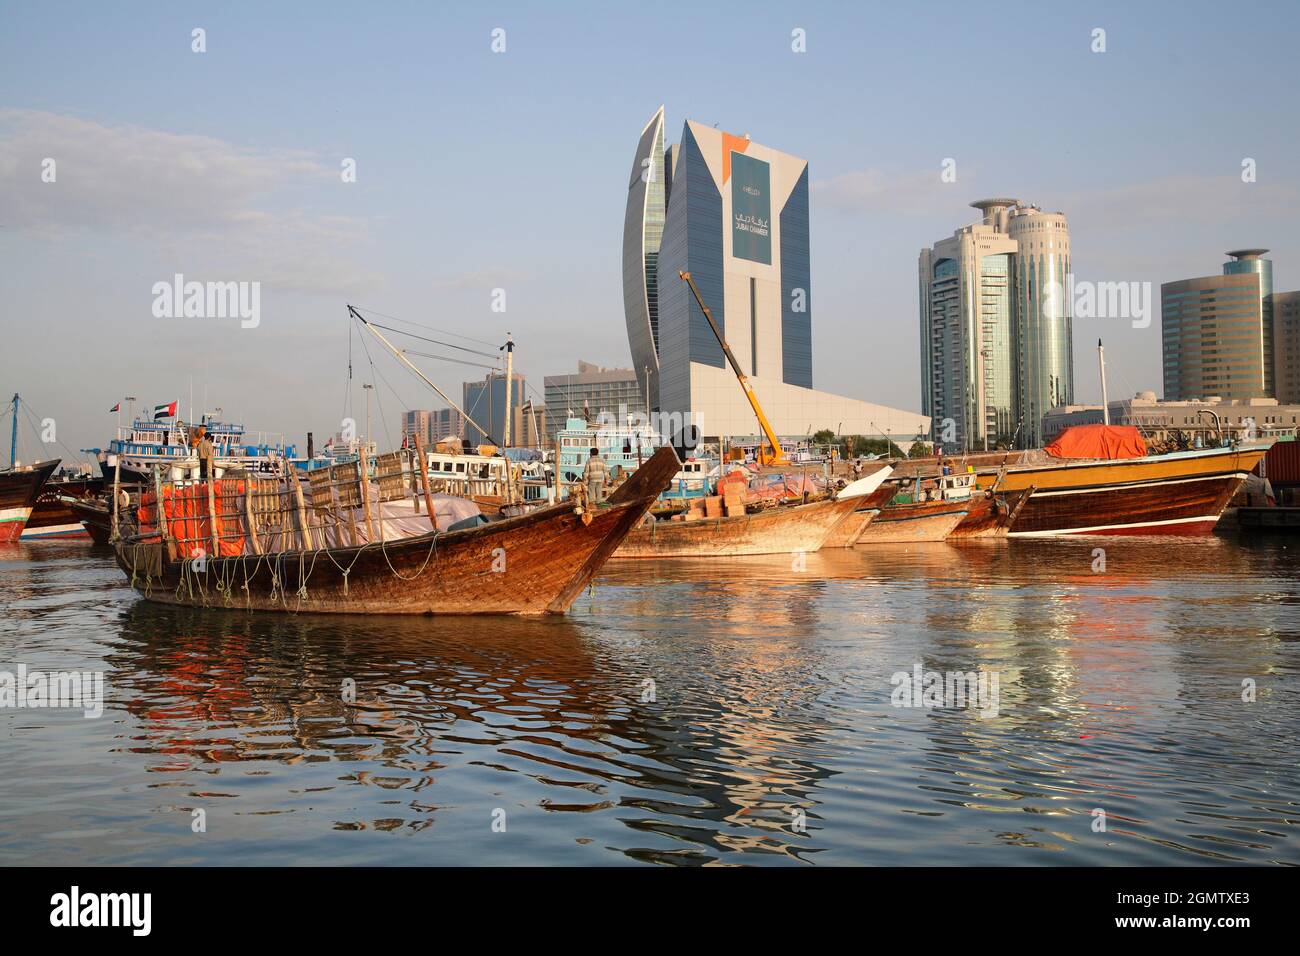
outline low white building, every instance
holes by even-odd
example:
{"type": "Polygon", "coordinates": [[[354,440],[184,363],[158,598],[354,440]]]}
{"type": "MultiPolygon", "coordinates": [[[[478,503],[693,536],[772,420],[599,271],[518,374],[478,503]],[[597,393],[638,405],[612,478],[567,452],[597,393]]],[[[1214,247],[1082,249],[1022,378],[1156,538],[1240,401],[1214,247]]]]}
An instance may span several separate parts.
{"type": "MultiPolygon", "coordinates": [[[[1110,424],[1138,427],[1149,441],[1163,440],[1176,430],[1203,440],[1220,436],[1242,438],[1252,434],[1259,436],[1293,434],[1300,425],[1300,405],[1282,405],[1270,398],[1226,400],[1215,396],[1183,401],[1158,401],[1153,391],[1142,391],[1132,398],[1109,402],[1110,424]]],[[[1101,405],[1067,405],[1054,408],[1043,417],[1044,443],[1052,442],[1067,426],[1103,423],[1101,405]]]]}

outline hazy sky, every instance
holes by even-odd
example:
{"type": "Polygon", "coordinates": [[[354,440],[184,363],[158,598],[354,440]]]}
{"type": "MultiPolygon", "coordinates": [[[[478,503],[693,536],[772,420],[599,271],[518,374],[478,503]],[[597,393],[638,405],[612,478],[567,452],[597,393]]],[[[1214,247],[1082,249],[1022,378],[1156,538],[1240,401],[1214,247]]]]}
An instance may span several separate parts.
{"type": "MultiPolygon", "coordinates": [[[[1300,288],[1300,80],[1294,56],[1300,23],[1297,3],[1076,4],[1059,11],[1040,3],[553,3],[540,4],[364,3],[0,3],[0,391],[19,391],[72,449],[106,443],[116,419],[106,411],[127,393],[147,404],[194,400],[295,440],[335,432],[347,402],[348,302],[493,343],[514,332],[518,367],[539,391],[543,375],[574,371],[579,357],[606,365],[630,364],[622,307],[620,250],[627,181],[640,128],[662,102],[673,142],[688,116],[810,160],[814,386],[903,408],[920,408],[916,253],[979,215],[967,203],[988,196],[1015,196],[1069,216],[1074,270],[1083,280],[1152,282],[1157,316],[1145,331],[1115,320],[1075,320],[1076,398],[1098,399],[1094,342],[1106,339],[1111,396],[1159,386],[1159,282],[1218,272],[1227,248],[1270,247],[1278,291],[1300,288]],[[178,273],[189,279],[261,282],[260,326],[244,329],[236,319],[155,318],[153,285],[178,273]],[[491,311],[492,288],[506,289],[506,314],[491,311]],[[956,159],[957,182],[940,181],[944,159],[956,159]],[[1257,181],[1242,183],[1242,159],[1255,159],[1257,181]],[[793,29],[806,30],[806,53],[791,51],[793,29]],[[206,30],[206,53],[192,52],[193,29],[206,30]],[[1105,29],[1106,52],[1092,53],[1093,29],[1105,29]],[[356,160],[356,183],[342,182],[341,163],[356,160]],[[491,51],[493,29],[505,29],[505,52],[491,51]],[[42,181],[44,159],[55,159],[55,182],[42,181]]],[[[391,442],[401,409],[442,404],[371,342],[391,442]]],[[[475,368],[417,359],[454,397],[475,368]]],[[[355,349],[355,410],[370,368],[355,349]]]]}

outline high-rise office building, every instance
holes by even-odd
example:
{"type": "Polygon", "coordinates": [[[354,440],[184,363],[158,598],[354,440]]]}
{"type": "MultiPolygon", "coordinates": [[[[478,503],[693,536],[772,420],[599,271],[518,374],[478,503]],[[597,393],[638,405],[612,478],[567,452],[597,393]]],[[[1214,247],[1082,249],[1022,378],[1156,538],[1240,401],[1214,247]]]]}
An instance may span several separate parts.
{"type": "Polygon", "coordinates": [[[658,258],[666,214],[667,196],[664,132],[664,110],[662,105],[642,131],[629,182],[623,241],[623,280],[625,316],[635,372],[644,395],[649,395],[653,407],[658,408],[658,258]]]}
{"type": "Polygon", "coordinates": [[[604,412],[617,420],[621,409],[631,412],[646,412],[646,405],[636,371],[629,369],[609,369],[579,360],[577,374],[545,376],[544,381],[546,434],[553,438],[558,431],[564,428],[568,417],[588,415],[593,421],[604,412]]]}
{"type": "Polygon", "coordinates": [[[402,436],[405,441],[412,441],[418,436],[422,442],[431,443],[431,420],[434,412],[429,410],[409,410],[404,412],[402,424],[402,436]]]}
{"type": "MultiPolygon", "coordinates": [[[[473,443],[494,442],[504,442],[507,410],[506,373],[490,372],[483,381],[463,383],[463,407],[465,414],[482,428],[477,428],[467,420],[464,425],[465,437],[473,443]],[[487,429],[490,435],[484,436],[481,429],[487,429]]],[[[524,404],[525,379],[522,375],[515,373],[512,378],[509,403],[512,413],[524,404]]],[[[518,444],[512,434],[511,445],[518,444]]]]}
{"type": "Polygon", "coordinates": [[[1275,391],[1278,401],[1283,404],[1300,404],[1300,292],[1273,293],[1272,298],[1274,333],[1273,358],[1275,391]]]}
{"type": "Polygon", "coordinates": [[[1273,378],[1274,336],[1273,332],[1272,261],[1262,258],[1267,249],[1246,249],[1227,252],[1231,259],[1224,264],[1222,274],[1168,282],[1161,285],[1161,303],[1164,400],[1175,401],[1218,396],[1227,399],[1276,397],[1273,378]]]}
{"type": "Polygon", "coordinates": [[[548,438],[545,429],[546,410],[544,406],[537,405],[531,398],[516,409],[511,438],[512,446],[543,449],[551,446],[554,439],[553,434],[548,438]]]}
{"type": "Polygon", "coordinates": [[[1042,416],[1054,406],[1073,402],[1071,317],[1065,292],[1070,266],[1070,242],[1066,216],[1000,197],[970,204],[983,213],[981,221],[958,229],[952,236],[921,250],[918,262],[920,316],[922,412],[931,418],[932,438],[953,450],[995,448],[999,443],[1030,448],[1042,443],[1042,416]]]}
{"type": "Polygon", "coordinates": [[[418,434],[421,441],[430,446],[445,438],[454,437],[464,437],[464,419],[457,410],[449,408],[431,410],[409,410],[403,413],[402,434],[404,439],[411,440],[418,434]]]}
{"type": "Polygon", "coordinates": [[[778,435],[803,436],[823,428],[909,440],[930,430],[922,416],[812,389],[812,307],[809,232],[809,170],[807,161],[713,127],[686,120],[678,144],[664,146],[664,112],[662,106],[642,130],[629,179],[623,250],[625,314],[634,370],[653,409],[700,427],[703,437],[756,435],[758,428],[752,410],[703,314],[678,272],[689,272],[778,435]]]}
{"type": "Polygon", "coordinates": [[[432,411],[430,419],[430,443],[435,443],[446,438],[464,437],[464,418],[458,410],[450,408],[444,408],[432,411]]]}
{"type": "Polygon", "coordinates": [[[1231,257],[1223,266],[1224,275],[1247,274],[1259,275],[1260,318],[1261,326],[1261,361],[1263,372],[1263,387],[1266,395],[1273,395],[1275,391],[1273,376],[1274,316],[1272,261],[1263,257],[1268,249],[1259,248],[1230,251],[1226,254],[1231,257]]]}

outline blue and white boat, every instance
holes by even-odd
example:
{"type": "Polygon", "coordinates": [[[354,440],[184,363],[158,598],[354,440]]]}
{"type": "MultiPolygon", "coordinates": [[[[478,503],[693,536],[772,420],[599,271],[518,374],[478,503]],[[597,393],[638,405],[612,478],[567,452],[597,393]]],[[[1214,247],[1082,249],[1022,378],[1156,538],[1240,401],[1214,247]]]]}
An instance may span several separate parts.
{"type": "MultiPolygon", "coordinates": [[[[567,495],[567,485],[581,479],[592,448],[597,448],[610,473],[611,479],[617,481],[623,474],[633,472],[657,449],[666,443],[654,429],[644,424],[615,425],[606,423],[593,425],[581,418],[569,417],[565,427],[555,435],[558,458],[556,463],[561,497],[567,495]]],[[[661,500],[701,497],[711,494],[717,477],[717,458],[703,456],[686,459],[670,485],[660,496],[661,500]]]]}
{"type": "Polygon", "coordinates": [[[218,474],[228,469],[239,468],[256,473],[279,474],[286,460],[301,468],[311,466],[298,458],[296,446],[277,440],[247,441],[244,426],[221,421],[206,415],[192,427],[175,418],[157,421],[137,419],[129,426],[119,426],[107,449],[83,449],[95,455],[101,472],[106,479],[112,480],[114,464],[120,466],[122,483],[152,481],[155,468],[162,466],[164,481],[176,481],[191,475],[197,475],[198,459],[188,441],[188,428],[203,425],[214,447],[214,466],[218,474]]]}
{"type": "Polygon", "coordinates": [[[555,464],[561,487],[581,479],[592,448],[597,448],[609,471],[612,480],[616,480],[624,473],[634,471],[660,447],[665,443],[650,425],[591,424],[581,418],[570,417],[556,436],[558,459],[555,464]]]}

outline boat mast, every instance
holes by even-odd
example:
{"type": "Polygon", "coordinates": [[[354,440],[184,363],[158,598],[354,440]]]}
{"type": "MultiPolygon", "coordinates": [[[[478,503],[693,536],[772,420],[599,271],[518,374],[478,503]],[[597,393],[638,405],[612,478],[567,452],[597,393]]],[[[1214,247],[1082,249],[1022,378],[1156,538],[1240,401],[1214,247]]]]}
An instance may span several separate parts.
{"type": "Polygon", "coordinates": [[[513,354],[514,344],[511,337],[511,333],[507,331],[507,341],[504,347],[507,354],[507,365],[505,391],[504,448],[510,447],[511,441],[511,427],[513,415],[512,398],[513,354]]]}
{"type": "Polygon", "coordinates": [[[1100,374],[1101,395],[1103,418],[1103,424],[1109,426],[1110,422],[1106,383],[1104,357],[1104,351],[1101,339],[1099,339],[1098,346],[1098,351],[1100,374]]]}
{"type": "Polygon", "coordinates": [[[454,409],[471,425],[483,434],[489,442],[495,443],[489,433],[476,422],[413,364],[405,356],[402,351],[393,346],[386,338],[353,307],[349,303],[347,307],[350,313],[357,319],[402,362],[454,409]]]}
{"type": "Polygon", "coordinates": [[[12,399],[13,420],[11,424],[10,468],[15,468],[17,431],[17,422],[20,398],[18,393],[15,392],[12,399]]]}

